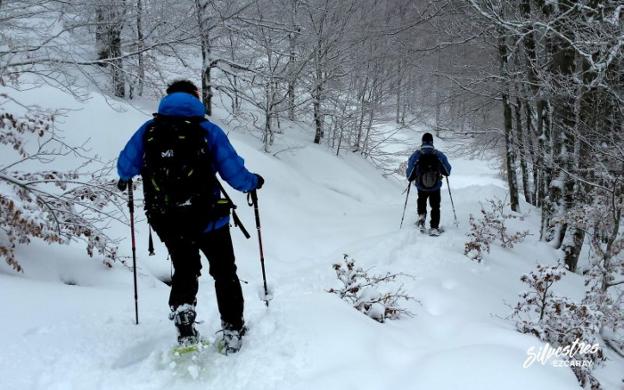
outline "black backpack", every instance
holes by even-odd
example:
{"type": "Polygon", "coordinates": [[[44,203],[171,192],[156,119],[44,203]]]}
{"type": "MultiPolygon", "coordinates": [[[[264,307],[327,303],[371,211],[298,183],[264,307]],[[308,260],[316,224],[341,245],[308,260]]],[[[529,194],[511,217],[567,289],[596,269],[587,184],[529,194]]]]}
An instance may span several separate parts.
{"type": "Polygon", "coordinates": [[[437,151],[435,150],[431,153],[425,154],[421,152],[421,154],[412,174],[412,180],[414,180],[417,187],[423,190],[431,190],[435,188],[439,180],[443,170],[440,162],[437,156],[437,151]]]}
{"type": "Polygon", "coordinates": [[[230,209],[219,194],[219,185],[213,171],[209,146],[205,138],[205,131],[200,125],[204,118],[173,117],[157,115],[153,123],[144,133],[144,154],[142,171],[146,215],[149,222],[157,232],[162,232],[165,228],[188,231],[197,231],[206,227],[209,221],[228,214],[230,209]]]}

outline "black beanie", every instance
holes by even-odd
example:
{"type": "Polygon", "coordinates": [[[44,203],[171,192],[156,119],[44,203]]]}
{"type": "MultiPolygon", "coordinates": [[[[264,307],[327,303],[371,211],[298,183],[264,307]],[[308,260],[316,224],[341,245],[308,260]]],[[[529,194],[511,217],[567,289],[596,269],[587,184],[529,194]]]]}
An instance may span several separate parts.
{"type": "Polygon", "coordinates": [[[433,138],[432,134],[427,132],[422,137],[422,143],[433,143],[433,138]]]}
{"type": "Polygon", "coordinates": [[[189,80],[183,79],[175,80],[170,84],[169,84],[167,90],[166,88],[166,93],[169,94],[177,92],[183,92],[191,94],[199,98],[199,92],[197,87],[194,83],[189,80]]]}

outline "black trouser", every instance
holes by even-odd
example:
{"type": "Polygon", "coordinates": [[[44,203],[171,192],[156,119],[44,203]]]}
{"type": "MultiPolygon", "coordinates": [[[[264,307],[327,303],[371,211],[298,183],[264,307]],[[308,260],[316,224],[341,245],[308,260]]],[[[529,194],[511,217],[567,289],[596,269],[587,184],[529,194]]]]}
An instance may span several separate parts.
{"type": "Polygon", "coordinates": [[[228,224],[223,227],[207,233],[205,233],[194,239],[182,233],[171,230],[157,233],[167,247],[173,263],[174,270],[169,301],[170,308],[174,309],[183,304],[196,304],[196,297],[198,290],[198,278],[202,269],[199,250],[203,252],[208,260],[210,268],[209,273],[214,279],[218,308],[221,316],[221,320],[229,324],[235,329],[240,329],[243,325],[243,312],[244,302],[240,282],[237,276],[233,248],[228,224]]]}
{"type": "Polygon", "coordinates": [[[427,211],[427,200],[429,200],[429,204],[431,208],[430,228],[439,228],[440,218],[441,190],[439,189],[435,191],[418,191],[417,209],[419,216],[424,216],[426,219],[427,211]]]}

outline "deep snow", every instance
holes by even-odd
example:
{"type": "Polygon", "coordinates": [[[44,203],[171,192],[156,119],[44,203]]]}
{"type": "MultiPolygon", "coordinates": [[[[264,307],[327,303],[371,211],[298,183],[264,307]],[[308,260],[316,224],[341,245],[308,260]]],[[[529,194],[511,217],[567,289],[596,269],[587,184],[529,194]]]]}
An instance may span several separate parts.
{"type": "MultiPolygon", "coordinates": [[[[404,181],[384,177],[367,162],[347,153],[338,157],[324,146],[312,144],[310,133],[293,124],[278,138],[275,155],[262,152],[259,141],[247,132],[230,132],[230,138],[249,169],[265,176],[266,184],[259,194],[268,281],[274,297],[267,309],[261,299],[261,277],[256,237],[248,241],[233,227],[232,232],[246,303],[245,313],[250,329],[241,353],[226,357],[207,351],[199,361],[173,366],[169,351],[175,340],[174,326],[167,318],[168,286],[159,281],[171,272],[165,250],[155,236],[157,256],[147,257],[147,227],[139,206],[137,228],[139,273],[140,325],[135,327],[131,272],[119,263],[111,271],[97,260],[88,259],[81,244],[61,247],[35,243],[18,251],[25,274],[15,274],[3,262],[0,266],[0,305],[3,319],[0,334],[0,389],[341,389],[569,389],[579,387],[570,369],[535,364],[527,369],[522,368],[529,347],[542,345],[533,337],[517,333],[507,317],[522,287],[519,278],[539,262],[553,263],[557,253],[533,236],[510,251],[495,247],[482,264],[475,264],[462,255],[468,216],[479,211],[479,202],[494,196],[504,199],[505,189],[494,163],[449,155],[453,170],[450,182],[460,225],[455,228],[446,185],[442,188],[442,221],[447,233],[435,238],[420,234],[415,227],[417,195],[412,191],[403,229],[398,230],[404,199],[404,181]],[[360,265],[378,272],[403,272],[414,276],[403,280],[405,290],[418,300],[405,305],[415,316],[380,324],[359,313],[325,290],[338,286],[331,264],[340,261],[346,252],[360,265]]],[[[78,143],[90,137],[90,145],[105,161],[113,159],[156,103],[146,102],[142,111],[118,102],[114,111],[98,94],[82,104],[65,94],[45,87],[20,94],[20,98],[40,105],[73,108],[59,125],[68,141],[78,143]]],[[[206,271],[201,279],[198,310],[201,334],[213,338],[219,324],[212,282],[206,271]]],[[[617,389],[624,362],[614,359],[598,371],[608,388],[617,389]]],[[[253,212],[242,195],[229,190],[248,229],[254,231],[253,212]]],[[[538,214],[523,204],[525,218],[514,225],[537,232],[538,214]]],[[[123,237],[122,255],[131,254],[127,226],[113,224],[112,236],[123,237]]],[[[566,278],[558,288],[573,296],[583,287],[575,275],[566,278]]],[[[402,132],[403,148],[417,145],[421,134],[413,129],[402,132]]],[[[436,140],[436,145],[444,151],[444,143],[436,140]]]]}

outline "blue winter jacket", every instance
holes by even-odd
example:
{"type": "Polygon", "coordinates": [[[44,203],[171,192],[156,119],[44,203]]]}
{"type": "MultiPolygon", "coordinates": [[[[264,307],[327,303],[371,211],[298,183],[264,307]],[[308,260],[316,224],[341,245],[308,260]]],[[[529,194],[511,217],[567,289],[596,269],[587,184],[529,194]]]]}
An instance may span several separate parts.
{"type": "MultiPolygon", "coordinates": [[[[238,155],[221,128],[207,120],[201,122],[201,126],[205,131],[205,137],[209,148],[212,161],[210,168],[214,174],[218,173],[230,186],[242,192],[248,192],[254,190],[257,186],[257,177],[245,168],[243,159],[238,155]]],[[[119,177],[124,180],[128,180],[135,176],[140,174],[143,165],[144,151],[144,133],[152,124],[154,120],[147,120],[134,134],[120,153],[117,164],[117,169],[119,177]]],[[[166,95],[161,101],[158,108],[158,114],[171,116],[192,117],[204,117],[205,111],[202,102],[191,94],[179,92],[166,95]]],[[[205,232],[217,229],[229,223],[229,216],[207,224],[205,232]]],[[[213,190],[215,199],[220,197],[220,189],[216,186],[213,190]]]]}
{"type": "MultiPolygon", "coordinates": [[[[409,179],[419,160],[421,155],[435,153],[439,160],[445,172],[442,172],[442,175],[449,176],[451,172],[451,166],[446,156],[440,151],[435,149],[432,143],[423,143],[420,149],[417,149],[410,157],[408,161],[408,165],[407,169],[406,176],[409,179]]],[[[419,191],[427,191],[431,192],[436,191],[440,189],[442,185],[442,180],[438,179],[435,187],[431,189],[424,189],[419,187],[417,182],[416,185],[419,191]]]]}

